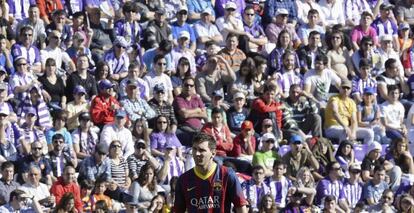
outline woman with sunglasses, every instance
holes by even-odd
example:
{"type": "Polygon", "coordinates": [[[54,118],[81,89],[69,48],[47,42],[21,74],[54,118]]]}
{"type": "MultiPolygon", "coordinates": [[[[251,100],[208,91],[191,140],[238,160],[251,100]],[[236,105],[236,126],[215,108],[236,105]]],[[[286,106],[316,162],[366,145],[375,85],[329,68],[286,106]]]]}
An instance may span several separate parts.
{"type": "Polygon", "coordinates": [[[78,120],[79,116],[83,113],[89,112],[90,105],[88,101],[86,99],[86,91],[83,86],[79,85],[77,85],[74,90],[73,93],[74,100],[68,103],[66,111],[68,112],[68,119],[66,124],[67,128],[71,131],[75,129],[80,125],[80,121],[78,120]]]}
{"type": "Polygon", "coordinates": [[[181,57],[178,62],[177,68],[175,73],[171,78],[172,85],[174,89],[173,90],[174,95],[176,96],[180,95],[182,88],[183,81],[185,77],[190,76],[191,76],[190,62],[189,61],[186,57],[181,57]]]}
{"type": "Polygon", "coordinates": [[[330,34],[329,39],[326,43],[327,43],[328,49],[327,55],[329,60],[328,64],[328,68],[332,69],[341,79],[347,79],[349,75],[350,76],[355,76],[355,72],[353,68],[351,57],[349,52],[344,46],[344,37],[342,32],[338,31],[335,31],[330,34]]]}
{"type": "Polygon", "coordinates": [[[110,161],[111,169],[111,177],[112,179],[122,191],[127,191],[131,184],[131,181],[129,177],[129,171],[127,161],[123,158],[122,153],[122,147],[120,141],[116,140],[112,141],[109,147],[109,154],[108,156],[110,161]]]}
{"type": "Polygon", "coordinates": [[[172,145],[173,146],[177,148],[177,156],[184,160],[182,153],[181,147],[182,145],[175,134],[175,133],[168,132],[169,126],[169,120],[166,116],[162,115],[159,115],[156,120],[156,124],[154,129],[150,136],[151,152],[153,156],[157,157],[164,156],[164,151],[167,147],[172,145]]]}
{"type": "Polygon", "coordinates": [[[134,154],[130,155],[127,159],[129,170],[129,175],[132,181],[135,181],[138,177],[143,166],[148,163],[154,168],[159,169],[160,165],[157,159],[151,155],[150,151],[147,148],[146,142],[141,139],[137,141],[136,140],[134,147],[135,149],[134,154]]]}

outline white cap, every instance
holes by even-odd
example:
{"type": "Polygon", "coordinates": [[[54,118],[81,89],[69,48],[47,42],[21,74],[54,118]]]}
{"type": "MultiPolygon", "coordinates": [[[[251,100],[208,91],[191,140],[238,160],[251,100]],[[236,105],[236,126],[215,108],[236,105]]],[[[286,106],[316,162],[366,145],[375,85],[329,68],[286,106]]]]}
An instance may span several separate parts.
{"type": "Polygon", "coordinates": [[[188,31],[184,30],[179,33],[179,38],[184,38],[184,37],[188,39],[190,39],[190,35],[188,31]]]}
{"type": "Polygon", "coordinates": [[[203,14],[207,14],[212,15],[213,14],[210,8],[206,7],[208,8],[206,8],[200,13],[203,14]]]}
{"type": "Polygon", "coordinates": [[[181,5],[178,11],[178,12],[183,11],[187,11],[188,13],[188,8],[184,5],[182,5],[182,7],[181,5]]]}
{"type": "Polygon", "coordinates": [[[393,40],[392,35],[386,34],[387,35],[382,35],[380,39],[382,41],[392,41],[393,40]]]}
{"type": "Polygon", "coordinates": [[[229,8],[236,9],[237,7],[237,5],[233,2],[227,2],[225,5],[225,9],[231,9],[229,8]]]}
{"type": "Polygon", "coordinates": [[[382,148],[381,144],[375,141],[371,143],[368,147],[367,153],[368,155],[371,151],[376,150],[378,149],[381,153],[382,152],[382,148]]]}
{"type": "Polygon", "coordinates": [[[273,133],[266,133],[261,137],[261,141],[264,142],[265,142],[271,139],[275,141],[276,143],[276,138],[273,133]]]}
{"type": "Polygon", "coordinates": [[[279,10],[278,8],[275,15],[277,16],[280,15],[288,15],[289,14],[288,10],[283,8],[279,8],[279,10]]]}
{"type": "Polygon", "coordinates": [[[233,95],[233,100],[235,100],[239,98],[241,98],[245,99],[245,95],[241,92],[237,92],[237,93],[233,95]]]}

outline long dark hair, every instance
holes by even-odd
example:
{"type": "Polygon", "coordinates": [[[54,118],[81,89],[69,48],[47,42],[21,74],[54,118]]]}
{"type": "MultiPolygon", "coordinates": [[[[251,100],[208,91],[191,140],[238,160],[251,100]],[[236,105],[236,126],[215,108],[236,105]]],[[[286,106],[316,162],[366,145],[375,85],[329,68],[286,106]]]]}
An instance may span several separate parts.
{"type": "Polygon", "coordinates": [[[291,48],[292,37],[290,33],[288,33],[290,32],[286,30],[282,30],[279,34],[277,39],[276,48],[280,48],[282,47],[281,44],[281,35],[284,34],[288,34],[290,39],[290,43],[287,48],[291,48]]]}
{"type": "MultiPolygon", "coordinates": [[[[101,75],[103,75],[103,69],[106,65],[109,69],[110,67],[109,64],[107,62],[103,61],[99,61],[96,65],[95,75],[96,81],[101,80],[101,75]]],[[[107,76],[102,76],[106,79],[107,79],[109,75],[109,71],[108,69],[108,73],[107,76]]]]}
{"type": "Polygon", "coordinates": [[[156,174],[156,170],[150,163],[146,163],[141,169],[139,175],[137,179],[138,183],[142,186],[146,184],[148,184],[148,189],[153,192],[154,191],[156,190],[157,182],[156,174]],[[145,174],[150,169],[154,172],[154,176],[152,181],[150,182],[146,179],[145,174]]]}
{"type": "Polygon", "coordinates": [[[333,35],[339,35],[341,38],[341,42],[340,47],[343,48],[344,44],[344,36],[342,32],[340,31],[335,30],[331,32],[329,36],[329,41],[326,41],[328,51],[330,50],[334,50],[333,43],[332,45],[333,39],[333,35]]]}
{"type": "Polygon", "coordinates": [[[190,62],[189,62],[188,58],[184,57],[181,57],[178,62],[177,64],[176,73],[173,75],[181,79],[183,79],[188,76],[191,76],[190,62]],[[189,66],[188,67],[188,68],[183,77],[181,76],[180,75],[179,66],[182,62],[183,63],[189,66]]]}
{"type": "Polygon", "coordinates": [[[167,131],[170,126],[170,122],[168,117],[164,115],[159,115],[155,120],[156,123],[154,129],[153,133],[154,132],[160,132],[162,131],[158,128],[157,123],[160,118],[165,118],[167,122],[167,127],[166,129],[167,131]]]}
{"type": "MultiPolygon", "coordinates": [[[[74,200],[74,196],[73,193],[67,192],[62,196],[62,197],[60,201],[57,205],[54,212],[58,212],[60,210],[65,210],[66,212],[66,208],[68,205],[70,200],[74,200]]],[[[70,210],[68,211],[72,212],[75,212],[75,206],[72,206],[74,207],[70,210]]]]}
{"type": "Polygon", "coordinates": [[[240,67],[240,71],[239,72],[241,76],[242,74],[242,68],[247,67],[249,71],[245,78],[245,79],[244,83],[250,85],[252,82],[252,80],[256,71],[256,66],[255,62],[253,58],[247,57],[249,58],[244,59],[241,63],[240,67]]]}

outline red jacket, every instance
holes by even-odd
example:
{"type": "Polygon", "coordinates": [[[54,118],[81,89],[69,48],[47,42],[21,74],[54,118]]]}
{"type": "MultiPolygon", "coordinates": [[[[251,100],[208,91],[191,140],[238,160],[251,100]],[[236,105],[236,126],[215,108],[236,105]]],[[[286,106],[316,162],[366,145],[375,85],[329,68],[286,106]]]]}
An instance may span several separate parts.
{"type": "Polygon", "coordinates": [[[93,122],[97,125],[104,125],[109,123],[113,123],[115,118],[115,110],[113,109],[113,105],[117,105],[119,108],[120,104],[119,103],[114,97],[110,96],[108,100],[104,100],[106,99],[101,95],[97,95],[92,101],[91,106],[91,117],[93,122]]]}
{"type": "Polygon", "coordinates": [[[58,204],[63,196],[64,194],[68,192],[73,193],[75,203],[75,207],[78,211],[79,212],[83,212],[83,207],[81,199],[80,188],[76,183],[73,183],[65,184],[62,177],[59,177],[57,181],[53,184],[50,190],[50,193],[55,196],[56,202],[58,204]]]}
{"type": "Polygon", "coordinates": [[[261,132],[262,121],[266,118],[269,118],[268,115],[269,112],[275,112],[276,118],[276,124],[278,125],[279,129],[282,129],[282,114],[281,105],[279,102],[273,101],[269,104],[265,103],[262,98],[258,98],[253,101],[249,118],[254,124],[256,132],[261,132]]]}
{"type": "Polygon", "coordinates": [[[233,148],[233,142],[231,137],[231,133],[229,129],[226,125],[223,126],[221,130],[218,134],[215,134],[214,128],[212,124],[213,123],[206,123],[200,131],[210,135],[211,135],[216,139],[217,145],[216,152],[217,156],[227,156],[227,153],[231,151],[233,148]]]}

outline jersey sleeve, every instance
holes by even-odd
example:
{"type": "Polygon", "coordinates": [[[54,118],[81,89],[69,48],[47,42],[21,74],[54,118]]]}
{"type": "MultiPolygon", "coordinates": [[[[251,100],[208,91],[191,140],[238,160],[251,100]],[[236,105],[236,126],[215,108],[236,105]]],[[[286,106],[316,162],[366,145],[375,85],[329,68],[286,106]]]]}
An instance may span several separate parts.
{"type": "Polygon", "coordinates": [[[228,172],[228,192],[227,196],[232,197],[233,197],[231,201],[236,208],[244,206],[248,204],[248,203],[243,193],[243,191],[240,183],[236,175],[233,170],[229,169],[228,172]]]}
{"type": "Polygon", "coordinates": [[[183,188],[183,179],[184,175],[180,176],[176,184],[175,196],[174,203],[174,212],[185,212],[186,210],[186,205],[183,188]]]}

